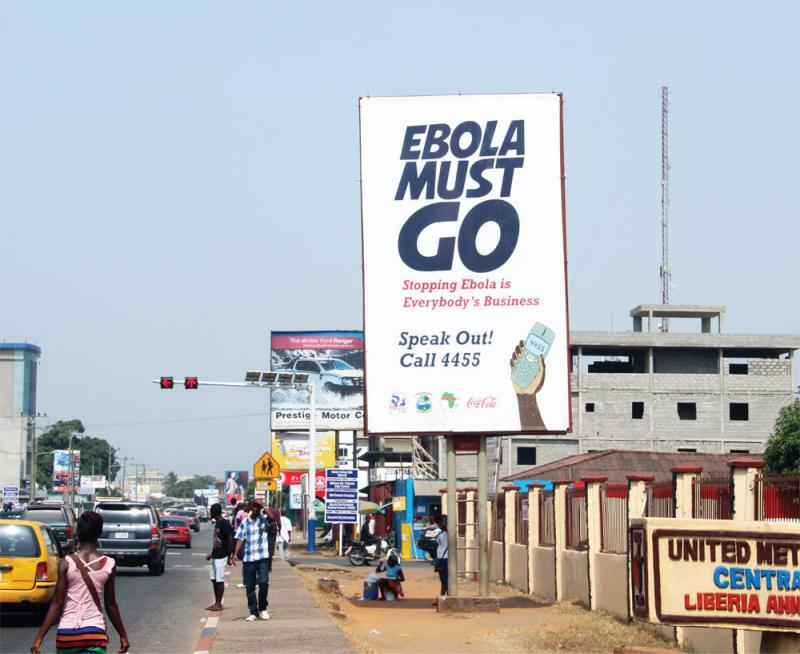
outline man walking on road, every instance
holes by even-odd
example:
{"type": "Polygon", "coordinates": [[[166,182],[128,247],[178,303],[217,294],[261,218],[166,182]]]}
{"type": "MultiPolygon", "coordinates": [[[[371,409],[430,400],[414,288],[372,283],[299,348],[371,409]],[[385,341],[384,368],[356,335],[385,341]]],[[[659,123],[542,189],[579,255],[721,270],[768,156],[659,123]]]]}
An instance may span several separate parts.
{"type": "Polygon", "coordinates": [[[206,555],[206,560],[210,560],[210,575],[215,599],[215,603],[205,609],[211,611],[221,611],[225,584],[225,566],[230,565],[233,552],[233,530],[230,524],[222,515],[221,504],[215,503],[210,508],[209,514],[213,522],[212,552],[206,555]]]}
{"type": "Polygon", "coordinates": [[[268,604],[269,570],[269,539],[267,531],[267,516],[258,502],[252,501],[249,516],[241,524],[236,532],[236,543],[233,564],[238,556],[244,542],[243,565],[243,573],[250,615],[245,619],[252,622],[258,619],[268,620],[270,616],[267,610],[268,604]],[[258,585],[258,598],[256,599],[255,585],[258,585]]]}

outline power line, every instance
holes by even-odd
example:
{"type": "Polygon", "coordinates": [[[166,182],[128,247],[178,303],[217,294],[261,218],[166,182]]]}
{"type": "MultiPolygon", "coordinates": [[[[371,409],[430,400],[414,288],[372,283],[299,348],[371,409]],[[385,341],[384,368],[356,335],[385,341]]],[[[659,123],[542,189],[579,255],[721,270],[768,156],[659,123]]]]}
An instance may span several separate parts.
{"type": "Polygon", "coordinates": [[[199,422],[254,417],[261,417],[271,415],[267,412],[258,412],[260,413],[237,414],[228,415],[173,419],[149,421],[137,421],[109,423],[99,423],[85,424],[84,428],[95,428],[116,427],[133,426],[150,425],[169,424],[199,422]]]}

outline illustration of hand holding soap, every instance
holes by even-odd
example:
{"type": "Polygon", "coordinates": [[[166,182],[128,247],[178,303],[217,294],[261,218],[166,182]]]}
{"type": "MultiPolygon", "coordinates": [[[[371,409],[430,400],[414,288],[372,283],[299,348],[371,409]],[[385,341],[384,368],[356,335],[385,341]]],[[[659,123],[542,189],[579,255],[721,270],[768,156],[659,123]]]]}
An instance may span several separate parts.
{"type": "Polygon", "coordinates": [[[545,359],[555,338],[555,333],[545,325],[537,322],[531,329],[525,340],[521,340],[514,350],[510,363],[511,367],[511,380],[517,395],[521,429],[526,430],[546,430],[535,396],[545,383],[545,359]]]}

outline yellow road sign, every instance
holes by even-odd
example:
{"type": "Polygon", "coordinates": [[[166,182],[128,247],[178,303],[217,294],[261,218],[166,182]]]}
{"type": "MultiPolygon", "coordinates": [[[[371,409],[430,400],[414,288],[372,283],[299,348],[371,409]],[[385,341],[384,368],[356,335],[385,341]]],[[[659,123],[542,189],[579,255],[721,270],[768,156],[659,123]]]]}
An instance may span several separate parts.
{"type": "Polygon", "coordinates": [[[254,479],[276,479],[280,473],[280,467],[278,463],[269,452],[265,452],[255,463],[253,469],[253,475],[254,479]]]}
{"type": "Polygon", "coordinates": [[[277,479],[259,479],[255,481],[255,491],[277,491],[277,479]]]}

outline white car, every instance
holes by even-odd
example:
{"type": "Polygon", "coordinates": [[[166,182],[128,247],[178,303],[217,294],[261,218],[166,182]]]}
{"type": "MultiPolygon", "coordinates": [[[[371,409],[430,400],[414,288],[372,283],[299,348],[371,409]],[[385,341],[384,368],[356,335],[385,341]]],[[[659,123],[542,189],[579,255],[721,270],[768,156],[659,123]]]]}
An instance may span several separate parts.
{"type": "Polygon", "coordinates": [[[341,359],[331,358],[299,358],[293,362],[292,371],[300,373],[308,373],[310,382],[315,383],[317,387],[330,392],[335,392],[343,395],[348,394],[359,393],[363,391],[363,371],[355,368],[341,359]]]}

